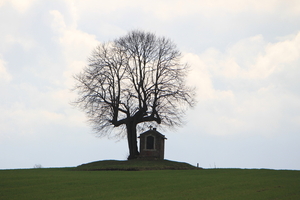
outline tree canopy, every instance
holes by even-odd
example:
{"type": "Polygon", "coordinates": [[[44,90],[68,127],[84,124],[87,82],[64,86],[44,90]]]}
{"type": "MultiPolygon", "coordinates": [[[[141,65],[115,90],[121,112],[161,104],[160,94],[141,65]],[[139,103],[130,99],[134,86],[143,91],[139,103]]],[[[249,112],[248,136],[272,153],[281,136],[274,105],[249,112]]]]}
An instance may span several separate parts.
{"type": "Polygon", "coordinates": [[[116,133],[119,136],[126,132],[130,153],[129,158],[135,158],[138,156],[137,141],[137,127],[147,123],[155,123],[162,126],[173,127],[180,126],[182,123],[183,115],[187,108],[194,105],[194,90],[186,86],[185,81],[187,73],[188,65],[181,62],[181,54],[174,43],[171,40],[164,37],[158,37],[152,33],[136,30],[128,32],[128,34],[113,41],[101,44],[95,48],[88,60],[88,64],[83,71],[75,76],[77,82],[75,89],[78,93],[78,98],[74,103],[85,112],[95,131],[102,136],[107,135],[112,127],[124,127],[126,131],[116,133]]]}

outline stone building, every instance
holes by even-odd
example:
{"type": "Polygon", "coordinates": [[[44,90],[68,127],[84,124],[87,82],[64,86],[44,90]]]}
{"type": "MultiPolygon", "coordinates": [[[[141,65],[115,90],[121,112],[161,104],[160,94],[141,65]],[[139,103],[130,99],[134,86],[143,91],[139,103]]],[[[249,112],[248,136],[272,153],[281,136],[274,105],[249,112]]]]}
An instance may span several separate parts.
{"type": "Polygon", "coordinates": [[[140,153],[139,158],[144,159],[164,159],[164,147],[165,139],[167,139],[167,138],[156,130],[156,128],[149,128],[151,129],[139,135],[141,136],[137,137],[140,139],[140,153]]]}

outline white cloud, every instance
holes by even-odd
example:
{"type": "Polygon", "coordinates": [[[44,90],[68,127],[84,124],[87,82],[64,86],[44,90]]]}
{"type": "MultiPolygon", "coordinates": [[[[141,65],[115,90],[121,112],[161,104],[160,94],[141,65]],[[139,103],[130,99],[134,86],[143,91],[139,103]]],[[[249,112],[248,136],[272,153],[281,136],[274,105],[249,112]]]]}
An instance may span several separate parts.
{"type": "Polygon", "coordinates": [[[14,134],[13,138],[17,135],[30,136],[35,136],[41,134],[37,131],[44,128],[58,127],[60,126],[72,128],[79,128],[86,127],[86,119],[83,112],[73,109],[69,103],[73,95],[69,89],[55,89],[48,91],[39,91],[36,86],[23,83],[18,85],[10,86],[9,91],[2,90],[2,95],[5,95],[5,101],[0,106],[0,140],[6,137],[13,137],[7,134],[14,134]]]}
{"type": "MultiPolygon", "coordinates": [[[[293,99],[300,99],[300,92],[295,93],[295,88],[299,83],[299,77],[291,75],[294,74],[300,74],[300,31],[299,33],[283,41],[272,43],[268,43],[263,40],[262,36],[257,36],[243,40],[232,46],[224,53],[214,49],[207,50],[206,52],[198,56],[190,53],[185,55],[185,59],[193,66],[193,70],[189,76],[189,82],[198,86],[199,103],[193,114],[195,120],[193,123],[200,129],[204,129],[207,133],[219,135],[235,134],[239,134],[243,133],[269,135],[278,134],[286,126],[291,126],[290,123],[299,121],[299,114],[291,115],[291,112],[300,112],[300,102],[296,103],[293,99]],[[282,119],[288,119],[289,125],[282,119]],[[293,107],[297,111],[291,111],[293,107]]],[[[300,124],[293,123],[293,127],[299,128],[300,124]]]]}
{"type": "Polygon", "coordinates": [[[0,7],[3,6],[6,1],[7,0],[0,0],[0,7]]]}
{"type": "Polygon", "coordinates": [[[140,1],[134,0],[121,1],[119,0],[112,0],[108,1],[102,0],[93,0],[89,1],[89,4],[79,0],[75,0],[74,3],[80,13],[81,14],[85,12],[91,12],[89,11],[96,12],[96,11],[102,14],[106,14],[117,11],[118,10],[123,8],[134,7],[140,4],[140,1]]]}
{"type": "Polygon", "coordinates": [[[275,73],[278,73],[283,70],[291,69],[295,64],[299,62],[300,52],[300,32],[291,39],[274,43],[265,43],[261,35],[255,36],[241,41],[229,48],[226,53],[222,53],[214,49],[207,50],[201,57],[201,59],[207,66],[207,68],[213,70],[216,75],[228,78],[260,79],[264,79],[275,73]]]}
{"type": "Polygon", "coordinates": [[[197,86],[197,97],[199,101],[208,99],[213,98],[214,94],[213,84],[212,83],[211,79],[211,75],[205,64],[200,58],[200,57],[194,54],[190,53],[185,53],[183,57],[183,62],[188,63],[188,64],[191,68],[187,78],[187,84],[192,86],[197,86]]]}
{"type": "Polygon", "coordinates": [[[200,1],[194,0],[178,0],[176,1],[158,1],[147,4],[144,9],[149,9],[162,19],[169,19],[174,17],[191,15],[200,13],[207,17],[213,17],[216,13],[221,14],[229,13],[236,14],[246,12],[251,12],[274,13],[280,11],[283,13],[298,15],[297,10],[299,9],[300,3],[295,1],[290,2],[279,0],[256,1],[250,0],[243,1],[235,0],[224,1],[220,0],[204,0],[200,1]]]}
{"type": "Polygon", "coordinates": [[[30,128],[36,127],[36,125],[40,126],[52,124],[61,123],[65,120],[63,115],[62,114],[53,112],[48,109],[44,109],[36,108],[37,109],[28,108],[23,104],[18,103],[13,106],[11,111],[10,114],[9,114],[5,116],[9,118],[25,130],[29,128],[30,128]]]}
{"type": "Polygon", "coordinates": [[[273,14],[277,13],[281,13],[283,17],[290,16],[299,16],[300,3],[296,0],[289,1],[279,0],[267,0],[263,1],[257,0],[246,0],[242,1],[238,0],[229,0],[225,1],[221,0],[171,0],[163,0],[143,1],[133,0],[121,1],[119,0],[101,1],[91,0],[89,5],[82,1],[74,1],[74,4],[80,14],[87,12],[98,12],[104,15],[114,13],[117,15],[121,10],[136,9],[143,10],[144,12],[153,14],[162,20],[169,20],[180,17],[198,15],[202,15],[206,17],[213,17],[217,14],[222,15],[227,13],[236,14],[248,12],[263,13],[273,14]]]}
{"type": "MultiPolygon", "coordinates": [[[[76,19],[76,9],[70,8],[73,18],[71,23],[66,24],[64,17],[58,10],[48,11],[53,18],[51,26],[54,34],[52,39],[58,46],[57,50],[61,50],[63,59],[55,61],[50,60],[52,55],[47,55],[39,54],[32,58],[39,58],[38,61],[33,62],[36,66],[20,66],[23,68],[29,68],[25,71],[36,80],[41,82],[46,85],[36,84],[33,80],[32,82],[25,78],[18,82],[11,83],[8,89],[3,90],[2,93],[5,97],[4,101],[5,105],[0,105],[1,131],[1,137],[8,137],[7,133],[27,135],[39,135],[38,131],[43,127],[57,127],[62,126],[74,128],[87,127],[86,120],[83,112],[73,109],[70,103],[74,98],[75,94],[70,91],[74,84],[72,75],[82,69],[86,64],[87,57],[93,49],[98,43],[94,36],[77,29],[76,19]]],[[[8,47],[19,43],[27,53],[36,46],[34,40],[8,35],[5,41],[8,47]]],[[[6,63],[0,59],[0,81],[4,80],[7,82],[11,80],[11,76],[6,69],[6,63]]]]}
{"type": "Polygon", "coordinates": [[[32,5],[36,0],[1,0],[0,3],[0,7],[6,3],[7,2],[11,3],[13,7],[17,10],[22,13],[26,12],[32,5]]]}
{"type": "Polygon", "coordinates": [[[0,57],[0,84],[4,82],[5,83],[9,82],[12,78],[12,77],[7,71],[5,65],[6,65],[5,61],[3,61],[0,57]]]}
{"type": "Polygon", "coordinates": [[[53,10],[49,12],[53,17],[52,28],[57,34],[55,39],[61,46],[63,50],[63,54],[67,65],[67,69],[64,73],[65,81],[66,79],[65,85],[70,88],[74,86],[74,81],[72,76],[80,71],[86,64],[87,59],[92,50],[100,43],[96,40],[96,36],[89,34],[77,29],[76,20],[72,24],[71,26],[67,26],[65,22],[64,17],[58,10],[53,10]]]}
{"type": "Polygon", "coordinates": [[[6,44],[4,45],[9,46],[11,46],[15,44],[18,44],[22,46],[22,47],[25,51],[29,51],[31,49],[36,46],[36,42],[32,39],[31,38],[27,38],[23,36],[6,35],[5,38],[5,42],[6,44]]]}
{"type": "Polygon", "coordinates": [[[52,26],[52,30],[53,29],[60,32],[64,31],[66,28],[65,19],[64,21],[64,16],[57,10],[52,10],[48,12],[53,16],[52,26]]]}
{"type": "Polygon", "coordinates": [[[256,61],[250,68],[249,73],[249,77],[254,77],[265,78],[269,76],[274,73],[280,73],[280,71],[292,69],[293,65],[299,64],[300,54],[300,31],[293,39],[280,42],[273,44],[268,44],[265,48],[265,54],[259,55],[256,61]]]}

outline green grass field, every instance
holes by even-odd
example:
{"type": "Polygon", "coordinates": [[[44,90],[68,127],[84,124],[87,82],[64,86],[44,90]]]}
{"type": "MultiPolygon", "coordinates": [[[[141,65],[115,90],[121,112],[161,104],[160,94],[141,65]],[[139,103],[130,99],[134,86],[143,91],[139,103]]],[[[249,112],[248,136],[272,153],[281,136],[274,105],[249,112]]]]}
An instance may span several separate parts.
{"type": "Polygon", "coordinates": [[[7,200],[14,199],[18,200],[31,199],[68,199],[72,200],[77,199],[151,199],[252,199],[300,199],[300,171],[280,170],[235,169],[215,169],[193,170],[158,170],[136,171],[79,171],[74,168],[55,168],[51,169],[31,169],[9,170],[0,170],[0,199],[7,200]]]}

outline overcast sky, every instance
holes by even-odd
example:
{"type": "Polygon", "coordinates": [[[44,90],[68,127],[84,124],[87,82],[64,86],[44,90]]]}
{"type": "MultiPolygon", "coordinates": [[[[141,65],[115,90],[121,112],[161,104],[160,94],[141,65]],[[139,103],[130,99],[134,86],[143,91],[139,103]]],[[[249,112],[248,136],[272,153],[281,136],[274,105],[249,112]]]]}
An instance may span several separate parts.
{"type": "Polygon", "coordinates": [[[300,169],[300,5],[300,1],[296,0],[156,0],[149,1],[135,0],[90,0],[86,1],[58,0],[0,0],[0,149],[0,169],[21,168],[31,168],[36,164],[40,164],[44,167],[59,167],[74,166],[93,161],[108,159],[124,160],[128,155],[127,141],[102,138],[97,138],[86,121],[84,113],[73,108],[70,103],[77,95],[69,90],[75,85],[72,75],[78,73],[87,63],[87,58],[97,45],[124,35],[129,31],[135,29],[150,31],[173,40],[183,54],[183,60],[192,66],[187,83],[197,87],[197,106],[186,114],[186,125],[174,131],[161,131],[167,136],[165,159],[186,162],[206,168],[249,168],[300,169]]]}

